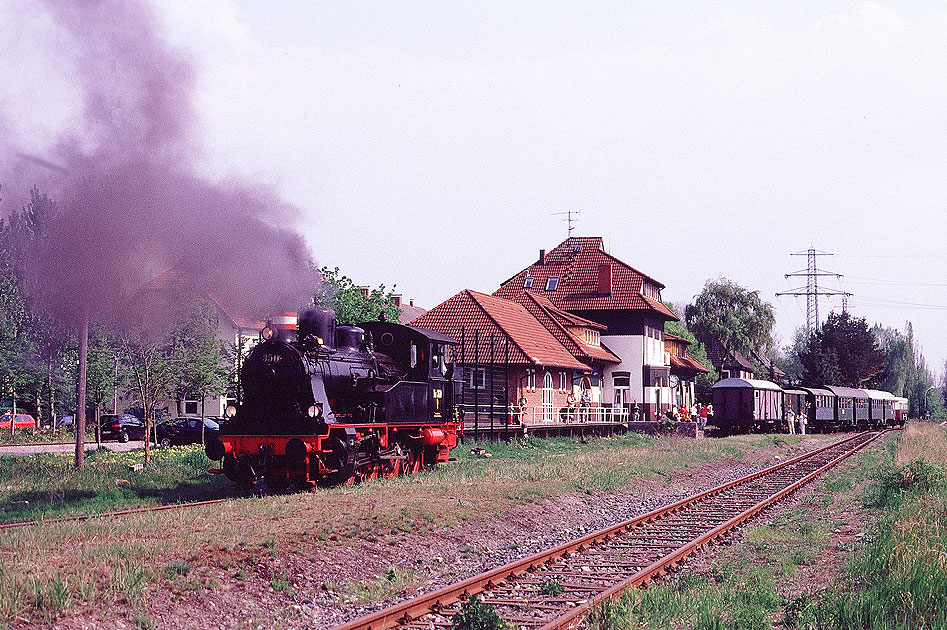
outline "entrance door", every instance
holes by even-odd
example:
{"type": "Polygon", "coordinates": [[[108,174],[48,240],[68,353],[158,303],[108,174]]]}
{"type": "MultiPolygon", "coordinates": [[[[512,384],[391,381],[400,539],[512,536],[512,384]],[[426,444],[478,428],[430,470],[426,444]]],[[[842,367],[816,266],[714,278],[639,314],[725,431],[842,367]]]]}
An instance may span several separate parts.
{"type": "Polygon", "coordinates": [[[554,399],[553,378],[549,372],[546,372],[543,379],[542,398],[542,413],[544,422],[551,422],[554,418],[554,407],[553,403],[554,399]]]}

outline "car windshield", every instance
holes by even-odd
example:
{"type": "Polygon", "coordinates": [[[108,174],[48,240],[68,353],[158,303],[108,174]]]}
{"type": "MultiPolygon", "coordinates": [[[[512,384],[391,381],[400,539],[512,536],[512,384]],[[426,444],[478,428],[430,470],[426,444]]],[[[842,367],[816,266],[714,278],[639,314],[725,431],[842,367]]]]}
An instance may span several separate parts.
{"type": "Polygon", "coordinates": [[[205,418],[204,421],[204,426],[209,429],[217,430],[220,428],[219,427],[218,423],[212,420],[205,418]]]}

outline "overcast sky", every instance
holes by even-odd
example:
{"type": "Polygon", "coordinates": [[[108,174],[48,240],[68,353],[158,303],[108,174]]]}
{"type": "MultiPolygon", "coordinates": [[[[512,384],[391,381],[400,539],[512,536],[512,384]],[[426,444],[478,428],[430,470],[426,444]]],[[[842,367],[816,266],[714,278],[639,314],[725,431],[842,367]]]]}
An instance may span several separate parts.
{"type": "MultiPolygon", "coordinates": [[[[464,288],[489,292],[567,236],[559,212],[580,211],[574,235],[603,235],[612,254],[665,284],[664,299],[689,303],[708,279],[723,276],[759,292],[776,307],[778,337],[786,344],[806,319],[806,298],[776,297],[774,293],[806,285],[805,278],[785,279],[784,274],[806,268],[806,258],[790,254],[813,247],[836,255],[819,260],[820,267],[846,276],[827,285],[852,292],[851,313],[900,330],[911,320],[929,363],[939,373],[947,356],[947,337],[941,324],[947,314],[947,7],[941,2],[574,2],[343,2],[220,0],[162,0],[154,4],[172,42],[188,50],[196,65],[202,166],[212,178],[241,178],[271,186],[304,210],[298,226],[322,264],[339,268],[360,284],[394,284],[405,297],[428,309],[464,288]]],[[[69,90],[68,71],[23,40],[0,36],[0,55],[29,56],[30,76],[62,74],[22,99],[11,97],[31,83],[13,76],[0,89],[36,150],[74,115],[78,96],[69,90]],[[37,117],[35,101],[51,103],[37,117]]],[[[822,318],[841,301],[823,299],[822,318]]]]}

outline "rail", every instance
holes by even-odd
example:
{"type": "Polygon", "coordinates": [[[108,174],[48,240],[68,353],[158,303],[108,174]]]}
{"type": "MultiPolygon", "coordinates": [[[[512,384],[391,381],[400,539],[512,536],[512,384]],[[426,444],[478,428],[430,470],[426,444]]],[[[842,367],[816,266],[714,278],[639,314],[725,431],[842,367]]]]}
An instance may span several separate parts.
{"type": "Polygon", "coordinates": [[[462,405],[465,426],[473,426],[476,422],[482,428],[490,426],[492,422],[495,427],[507,424],[514,426],[525,426],[567,424],[615,423],[626,424],[630,418],[630,411],[623,407],[588,406],[560,407],[552,405],[541,405],[521,407],[506,405],[462,405]]]}
{"type": "Polygon", "coordinates": [[[631,587],[644,584],[671,570],[702,546],[724,535],[756,514],[875,440],[886,432],[867,432],[850,437],[578,539],[339,626],[336,630],[387,630],[398,627],[415,629],[451,627],[451,618],[465,598],[482,594],[485,602],[495,607],[502,618],[516,627],[532,630],[555,630],[569,627],[593,606],[631,587]],[[542,584],[555,579],[563,591],[553,596],[543,594],[542,584]]]}

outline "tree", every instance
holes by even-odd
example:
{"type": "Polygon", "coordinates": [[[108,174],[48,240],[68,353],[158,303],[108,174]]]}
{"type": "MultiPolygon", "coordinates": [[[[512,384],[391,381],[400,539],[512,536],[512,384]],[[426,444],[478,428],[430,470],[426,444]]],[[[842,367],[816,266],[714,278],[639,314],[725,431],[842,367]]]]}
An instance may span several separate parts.
{"type": "Polygon", "coordinates": [[[343,325],[352,325],[367,321],[375,321],[379,319],[380,312],[384,312],[388,321],[399,322],[402,309],[395,303],[393,290],[386,291],[385,284],[366,292],[355,284],[351,279],[341,274],[338,267],[331,269],[324,267],[319,270],[323,281],[314,298],[316,304],[334,309],[337,323],[343,325]]]}
{"type": "Polygon", "coordinates": [[[93,325],[90,332],[87,362],[87,404],[93,408],[97,444],[101,444],[101,431],[100,420],[102,408],[105,402],[113,396],[118,383],[118,353],[105,328],[100,325],[93,325]]]}
{"type": "Polygon", "coordinates": [[[913,336],[913,325],[907,321],[904,334],[893,328],[886,328],[876,325],[873,329],[885,354],[886,374],[879,387],[894,394],[908,399],[910,417],[922,417],[929,412],[936,418],[945,414],[941,398],[928,391],[935,386],[935,380],[928,367],[925,359],[913,336]]]}
{"type": "Polygon", "coordinates": [[[715,280],[708,280],[700,294],[696,297],[694,303],[687,306],[684,311],[686,328],[694,334],[697,339],[709,348],[717,342],[728,350],[738,352],[746,356],[768,356],[774,345],[772,332],[775,321],[772,306],[760,298],[758,291],[750,291],[727,279],[722,278],[715,280]]]}
{"type": "Polygon", "coordinates": [[[178,379],[178,372],[175,368],[172,347],[166,335],[157,335],[146,328],[141,328],[136,330],[124,332],[120,339],[120,351],[123,361],[127,367],[127,376],[132,394],[141,406],[145,428],[145,465],[150,464],[150,446],[155,417],[155,410],[160,400],[173,393],[178,379]]]}
{"type": "Polygon", "coordinates": [[[810,385],[828,384],[859,388],[863,387],[874,388],[885,378],[885,353],[881,348],[875,335],[869,328],[864,318],[852,318],[848,312],[830,314],[823,325],[811,335],[804,351],[799,358],[803,368],[803,382],[810,385]]]}
{"type": "Polygon", "coordinates": [[[231,375],[228,369],[228,357],[223,343],[219,338],[219,323],[215,307],[209,301],[201,299],[190,302],[179,313],[170,334],[171,357],[177,372],[177,387],[179,398],[186,394],[198,395],[201,400],[201,418],[205,415],[204,400],[207,396],[224,393],[229,385],[231,375]]]}
{"type": "MultiPolygon", "coordinates": [[[[664,329],[666,333],[672,334],[687,339],[691,343],[686,352],[710,371],[706,373],[699,374],[696,379],[697,383],[707,386],[712,386],[719,378],[717,373],[714,367],[708,358],[706,352],[706,347],[702,342],[698,341],[695,335],[688,330],[682,322],[678,321],[666,321],[664,329]]],[[[665,303],[665,305],[676,314],[684,310],[677,305],[665,303]]]]}

